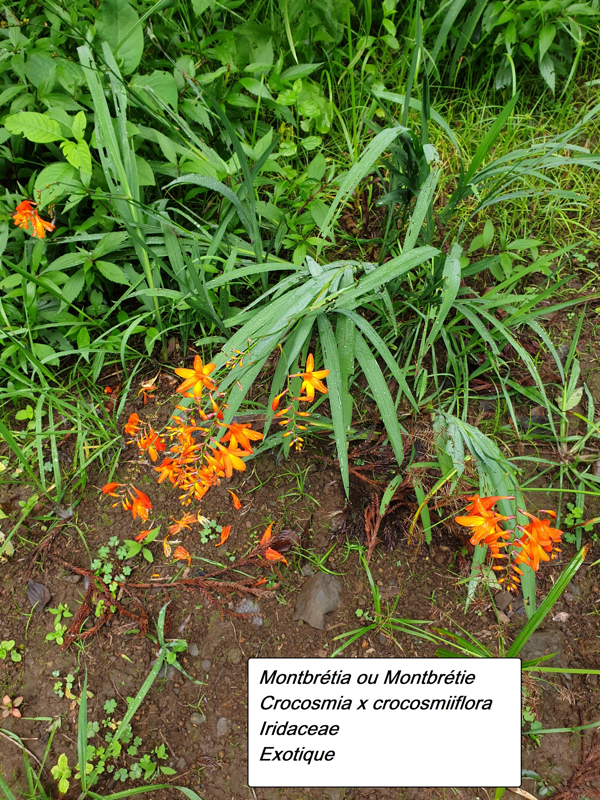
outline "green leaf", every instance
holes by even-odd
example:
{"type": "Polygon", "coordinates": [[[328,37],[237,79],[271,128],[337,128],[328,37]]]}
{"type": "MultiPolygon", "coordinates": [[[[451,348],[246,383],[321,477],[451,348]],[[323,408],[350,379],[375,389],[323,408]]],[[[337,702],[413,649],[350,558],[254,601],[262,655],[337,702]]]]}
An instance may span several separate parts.
{"type": "Polygon", "coordinates": [[[327,380],[329,401],[340,470],[346,496],[349,494],[349,481],[348,450],[344,420],[344,411],[342,399],[343,388],[341,377],[341,372],[336,341],[330,321],[325,314],[319,314],[317,319],[325,366],[330,371],[327,380]]]}
{"type": "Polygon", "coordinates": [[[74,137],[78,142],[82,140],[87,125],[85,114],[83,111],[80,111],[73,120],[72,127],[72,133],[74,137]]]}
{"type": "Polygon", "coordinates": [[[519,633],[506,654],[507,658],[516,657],[533,634],[551,610],[584,562],[590,545],[585,545],[574,557],[558,578],[550,591],[535,613],[519,633]]]}
{"type": "Polygon", "coordinates": [[[177,85],[172,74],[164,71],[157,70],[149,75],[136,75],[132,80],[130,85],[145,101],[151,108],[155,108],[157,104],[153,96],[154,92],[164,103],[170,105],[176,112],[177,108],[178,98],[177,85]]]}
{"type": "Polygon", "coordinates": [[[39,143],[47,143],[63,139],[59,124],[56,120],[52,119],[46,115],[36,112],[22,112],[10,116],[5,119],[4,124],[12,135],[21,134],[27,139],[32,142],[39,143]]]}
{"type": "Polygon", "coordinates": [[[122,269],[122,268],[111,262],[107,262],[102,260],[99,260],[94,262],[97,269],[104,277],[113,282],[126,285],[130,285],[130,280],[122,269]]]}
{"type": "Polygon", "coordinates": [[[138,15],[127,0],[103,0],[97,15],[95,25],[98,38],[107,42],[115,55],[122,62],[121,70],[124,75],[132,73],[140,63],[144,47],[144,39],[142,26],[137,26],[139,21],[138,15]],[[125,44],[119,50],[121,43],[125,44]]]}
{"type": "Polygon", "coordinates": [[[540,73],[554,95],[555,87],[555,70],[553,58],[547,51],[539,63],[540,73]]]}
{"type": "Polygon", "coordinates": [[[381,417],[389,437],[390,442],[398,463],[402,464],[404,456],[401,429],[398,421],[394,403],[381,370],[376,359],[359,332],[355,330],[355,339],[356,357],[367,380],[373,396],[381,413],[381,417]]]}
{"type": "Polygon", "coordinates": [[[460,287],[461,273],[460,258],[461,260],[462,249],[459,244],[455,242],[452,247],[444,263],[442,295],[442,302],[437,312],[436,318],[427,340],[426,346],[429,347],[434,343],[439,333],[443,326],[448,314],[452,308],[460,287]]]}
{"type": "Polygon", "coordinates": [[[36,192],[41,192],[40,199],[40,206],[44,207],[49,204],[55,202],[60,197],[82,188],[82,184],[77,178],[77,173],[75,168],[70,164],[66,162],[57,162],[46,167],[40,172],[36,179],[34,188],[36,192]]]}
{"type": "Polygon", "coordinates": [[[87,327],[81,327],[78,333],[77,338],[77,347],[81,350],[85,350],[89,348],[90,342],[90,336],[87,327]]]}
{"type": "Polygon", "coordinates": [[[542,29],[539,36],[539,61],[541,62],[549,48],[553,42],[556,34],[556,27],[552,24],[546,24],[542,29]]]}
{"type": "Polygon", "coordinates": [[[76,143],[69,141],[61,142],[61,148],[68,162],[77,169],[90,175],[92,171],[92,162],[91,155],[88,144],[82,139],[76,143]]]}

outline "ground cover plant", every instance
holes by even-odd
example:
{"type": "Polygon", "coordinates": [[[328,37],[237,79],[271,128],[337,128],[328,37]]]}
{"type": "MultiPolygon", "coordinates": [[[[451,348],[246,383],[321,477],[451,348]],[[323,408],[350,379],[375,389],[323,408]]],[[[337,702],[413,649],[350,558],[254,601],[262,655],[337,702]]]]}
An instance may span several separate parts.
{"type": "Polygon", "coordinates": [[[64,2],[4,2],[0,22],[0,403],[0,568],[6,576],[0,627],[2,741],[12,752],[0,769],[0,790],[7,796],[123,797],[151,790],[166,799],[175,787],[189,797],[246,797],[242,666],[249,655],[521,655],[524,662],[524,785],[540,796],[594,796],[598,755],[597,665],[599,440],[597,359],[598,259],[598,10],[595,3],[520,3],[461,0],[431,4],[335,0],[245,4],[207,0],[64,2]],[[295,594],[313,572],[328,574],[344,588],[342,606],[323,630],[294,617],[295,594]],[[577,735],[592,737],[576,752],[577,735]]]}

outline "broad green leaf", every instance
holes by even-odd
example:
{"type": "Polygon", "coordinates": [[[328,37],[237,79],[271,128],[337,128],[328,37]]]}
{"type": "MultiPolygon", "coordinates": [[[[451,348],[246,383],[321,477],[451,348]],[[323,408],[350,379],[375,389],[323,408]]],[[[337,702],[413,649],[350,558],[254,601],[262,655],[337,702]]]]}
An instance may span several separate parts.
{"type": "Polygon", "coordinates": [[[40,206],[44,207],[49,204],[56,202],[57,199],[65,194],[71,193],[82,187],[81,183],[77,178],[77,171],[73,166],[66,162],[57,162],[46,167],[40,172],[36,179],[34,188],[36,192],[41,192],[40,199],[40,206]]]}
{"type": "Polygon", "coordinates": [[[177,85],[172,74],[161,70],[157,70],[149,75],[135,75],[130,84],[132,89],[142,97],[151,108],[156,108],[157,103],[154,97],[154,93],[162,101],[177,111],[178,98],[177,85]]]}
{"type": "Polygon", "coordinates": [[[108,43],[114,54],[121,63],[121,72],[125,75],[132,73],[140,63],[144,47],[144,38],[142,26],[138,26],[139,18],[137,13],[131,6],[128,0],[103,0],[96,18],[95,26],[98,38],[108,43]],[[119,48],[122,42],[124,47],[119,48]]]}
{"type": "Polygon", "coordinates": [[[540,73],[554,95],[555,87],[555,70],[554,61],[550,53],[546,52],[543,58],[539,62],[540,73]]]}
{"type": "Polygon", "coordinates": [[[539,50],[538,57],[540,62],[542,61],[546,53],[553,42],[556,34],[556,29],[555,24],[545,24],[539,35],[539,50]]]}
{"type": "Polygon", "coordinates": [[[99,272],[106,278],[112,282],[122,284],[129,285],[130,281],[122,269],[122,268],[111,262],[107,262],[102,260],[98,260],[94,262],[99,272]]]}
{"type": "Polygon", "coordinates": [[[4,124],[12,135],[21,134],[27,139],[32,142],[39,143],[47,143],[63,139],[60,128],[59,123],[55,120],[46,115],[35,112],[22,112],[9,116],[5,119],[4,124]]]}
{"type": "Polygon", "coordinates": [[[73,166],[84,173],[90,174],[92,170],[92,164],[91,155],[88,144],[82,139],[76,143],[70,141],[62,142],[61,147],[67,161],[73,166]]]}
{"type": "Polygon", "coordinates": [[[83,139],[83,136],[85,132],[87,122],[86,121],[85,113],[82,111],[80,111],[73,120],[72,127],[72,133],[75,139],[79,142],[83,139]]]}

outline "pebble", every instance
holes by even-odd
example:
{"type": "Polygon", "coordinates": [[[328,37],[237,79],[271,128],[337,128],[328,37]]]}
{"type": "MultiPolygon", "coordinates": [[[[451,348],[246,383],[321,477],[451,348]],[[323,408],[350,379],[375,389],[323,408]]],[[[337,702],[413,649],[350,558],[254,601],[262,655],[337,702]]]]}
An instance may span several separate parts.
{"type": "Polygon", "coordinates": [[[189,646],[188,650],[189,656],[190,654],[193,658],[199,655],[199,650],[198,646],[194,643],[189,646]]]}
{"type": "Polygon", "coordinates": [[[511,623],[509,618],[504,612],[500,611],[498,613],[498,621],[502,624],[507,624],[511,623]]]}
{"type": "Polygon", "coordinates": [[[203,714],[198,712],[193,712],[190,717],[190,721],[193,725],[198,726],[203,724],[206,722],[206,718],[203,714]]]}
{"type": "Polygon", "coordinates": [[[217,737],[223,737],[227,735],[230,731],[230,722],[224,717],[220,717],[217,723],[216,729],[216,733],[217,737]]]}
{"type": "Polygon", "coordinates": [[[79,582],[82,578],[82,576],[78,574],[71,574],[64,576],[62,579],[63,581],[68,583],[75,584],[79,582]]]}
{"type": "Polygon", "coordinates": [[[182,756],[183,757],[180,757],[176,765],[176,769],[179,771],[186,769],[187,765],[186,759],[182,756]]]}
{"type": "Polygon", "coordinates": [[[239,664],[242,659],[242,653],[238,647],[232,647],[228,652],[227,658],[231,663],[235,665],[239,664]]]}
{"type": "Polygon", "coordinates": [[[203,660],[201,665],[203,670],[208,671],[210,668],[212,663],[210,660],[206,659],[204,660],[203,660]]]}
{"type": "Polygon", "coordinates": [[[496,606],[499,611],[505,612],[515,598],[511,593],[505,590],[502,590],[495,595],[494,599],[496,606]]]}
{"type": "Polygon", "coordinates": [[[305,577],[311,577],[314,575],[314,571],[311,566],[310,564],[306,564],[302,567],[301,572],[301,574],[305,577]]]}

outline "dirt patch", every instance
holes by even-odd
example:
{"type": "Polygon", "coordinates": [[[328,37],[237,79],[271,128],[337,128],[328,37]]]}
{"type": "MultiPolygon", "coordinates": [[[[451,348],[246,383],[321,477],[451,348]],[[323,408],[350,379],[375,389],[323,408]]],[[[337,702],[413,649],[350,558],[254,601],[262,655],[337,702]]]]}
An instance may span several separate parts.
{"type": "MultiPolygon", "coordinates": [[[[198,684],[169,669],[155,682],[133,721],[132,737],[141,739],[133,756],[124,748],[111,774],[105,773],[95,791],[107,792],[141,784],[127,775],[144,754],[174,772],[161,779],[191,788],[210,800],[332,798],[427,798],[440,795],[440,790],[347,790],[249,789],[247,785],[246,662],[249,657],[328,657],[339,644],[334,637],[355,627],[373,611],[368,582],[355,550],[346,542],[339,542],[334,529],[344,507],[337,471],[302,455],[279,466],[271,456],[254,460],[246,474],[209,492],[201,513],[217,523],[234,524],[231,536],[222,547],[215,547],[218,535],[208,532],[204,544],[197,525],[176,536],[194,559],[188,575],[240,557],[273,520],[298,531],[310,530],[310,554],[286,554],[290,564],[249,570],[256,578],[265,577],[273,595],[256,600],[262,616],[246,619],[225,616],[195,587],[138,589],[133,597],[124,592],[120,602],[136,616],[141,607],[150,620],[148,634],[153,635],[159,609],[170,600],[165,637],[186,639],[188,646],[179,663],[198,684]],[[297,596],[303,583],[319,566],[338,574],[343,589],[340,610],[327,615],[324,631],[293,619],[297,596]],[[234,512],[228,489],[233,487],[242,500],[242,509],[234,512]]],[[[138,633],[135,620],[115,614],[91,638],[73,642],[66,651],[45,637],[54,630],[55,617],[47,610],[65,604],[75,614],[86,594],[86,578],[64,567],[64,561],[86,569],[106,546],[112,553],[141,530],[128,514],[90,487],[73,518],[63,521],[54,542],[34,563],[30,577],[48,587],[53,598],[43,612],[30,614],[25,575],[33,548],[47,535],[40,523],[31,523],[13,561],[2,566],[4,579],[0,600],[0,640],[15,640],[22,662],[3,661],[2,694],[23,695],[22,719],[3,719],[3,727],[19,734],[33,754],[42,759],[52,720],[61,719],[47,763],[52,766],[64,751],[72,767],[76,762],[78,700],[63,696],[71,674],[70,696],[80,696],[85,668],[88,672],[90,745],[100,747],[148,675],[157,652],[156,643],[138,633]]],[[[516,598],[503,603],[504,625],[498,626],[490,594],[482,594],[464,616],[464,588],[459,582],[468,572],[468,560],[451,532],[432,548],[409,549],[403,541],[392,551],[376,548],[370,567],[384,597],[398,602],[395,616],[428,620],[454,631],[459,623],[495,652],[501,635],[509,642],[525,622],[523,605],[516,598]]],[[[596,577],[584,567],[551,616],[568,613],[554,622],[550,616],[537,637],[538,648],[558,644],[560,666],[597,668],[600,658],[597,619],[600,612],[600,590],[596,577]]],[[[528,706],[544,727],[569,727],[594,722],[600,715],[600,698],[595,677],[572,675],[541,681],[528,679],[528,706]]],[[[582,759],[582,740],[573,734],[541,736],[539,748],[528,736],[523,737],[524,765],[555,787],[569,779],[582,759]]],[[[342,654],[355,658],[434,656],[434,645],[402,635],[393,638],[378,632],[358,640],[342,654]]],[[[143,583],[185,574],[181,568],[164,561],[160,536],[149,548],[156,558],[152,564],[138,556],[128,580],[143,583]]],[[[171,516],[182,514],[176,496],[166,487],[151,486],[156,519],[166,526],[171,516]]],[[[17,747],[2,739],[2,773],[11,785],[22,787],[22,759],[17,747]]],[[[540,597],[545,595],[562,566],[555,563],[540,574],[540,597]]],[[[241,597],[221,594],[226,611],[236,613],[241,597]]],[[[462,797],[479,796],[476,790],[459,790],[462,797]]],[[[165,799],[177,794],[166,789],[155,796],[165,799]]],[[[149,463],[139,485],[151,480],[149,463]]],[[[74,781],[67,798],[79,796],[74,781]]],[[[537,790],[530,780],[524,788],[537,790]]]]}

